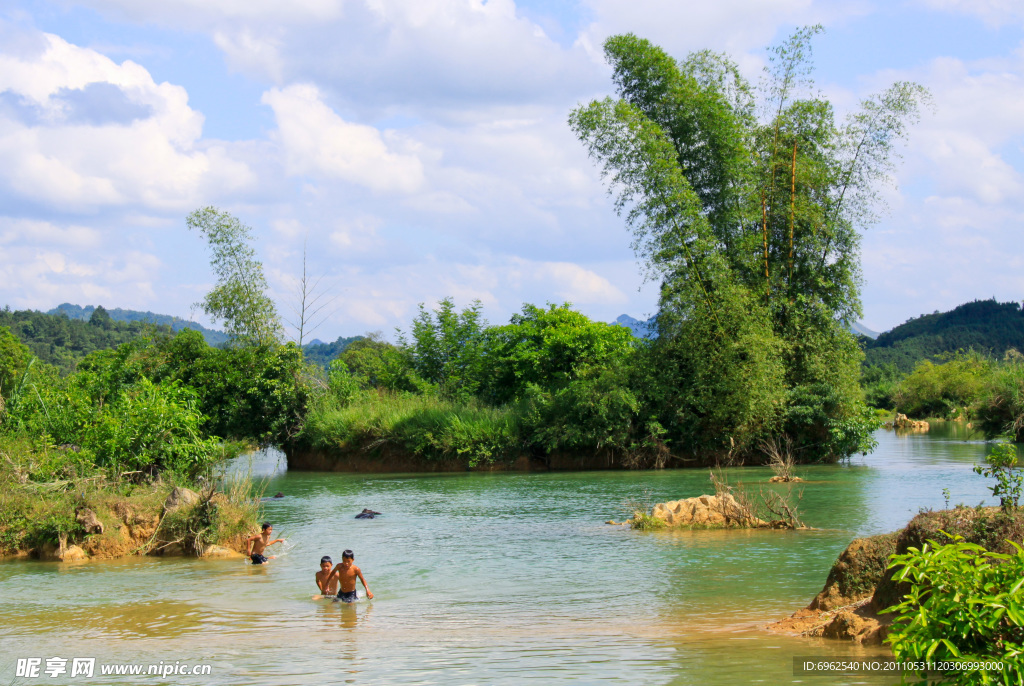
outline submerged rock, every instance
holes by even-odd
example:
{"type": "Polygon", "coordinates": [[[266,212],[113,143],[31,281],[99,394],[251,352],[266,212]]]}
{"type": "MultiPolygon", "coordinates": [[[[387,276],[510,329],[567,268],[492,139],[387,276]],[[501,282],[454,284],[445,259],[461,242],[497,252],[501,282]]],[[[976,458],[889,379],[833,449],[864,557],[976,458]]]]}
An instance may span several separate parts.
{"type": "Polygon", "coordinates": [[[893,421],[884,423],[885,428],[901,430],[928,431],[930,427],[929,422],[922,420],[913,420],[909,418],[905,414],[897,413],[893,421]]]}
{"type": "Polygon", "coordinates": [[[76,545],[72,545],[65,549],[62,554],[59,555],[59,559],[64,562],[80,561],[88,558],[84,550],[80,547],[76,545]]]}
{"type": "Polygon", "coordinates": [[[217,545],[208,545],[203,552],[203,557],[210,558],[241,558],[246,557],[241,553],[226,547],[217,545]]]}

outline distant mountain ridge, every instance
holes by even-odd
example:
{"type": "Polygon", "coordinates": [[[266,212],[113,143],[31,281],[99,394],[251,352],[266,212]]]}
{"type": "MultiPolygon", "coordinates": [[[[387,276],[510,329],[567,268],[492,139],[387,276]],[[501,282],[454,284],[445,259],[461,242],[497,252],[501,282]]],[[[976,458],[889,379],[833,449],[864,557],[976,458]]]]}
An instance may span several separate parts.
{"type": "MultiPolygon", "coordinates": [[[[230,336],[222,331],[207,328],[195,322],[184,320],[176,316],[159,314],[118,308],[105,309],[113,321],[131,322],[137,321],[169,326],[175,333],[185,329],[193,329],[198,331],[202,334],[209,345],[216,347],[230,340],[230,336]]],[[[81,306],[68,303],[63,303],[46,313],[51,315],[64,314],[70,319],[74,319],[88,321],[96,309],[94,305],[81,306]]]]}
{"type": "Polygon", "coordinates": [[[920,361],[928,359],[937,360],[943,355],[971,349],[1000,359],[1011,348],[1024,352],[1024,312],[1018,302],[1001,303],[991,299],[965,303],[948,312],[925,315],[911,319],[887,332],[879,334],[877,338],[864,346],[866,356],[865,365],[895,364],[902,372],[910,372],[920,361]]]}
{"type": "Polygon", "coordinates": [[[646,321],[637,319],[626,314],[621,314],[613,323],[630,329],[634,336],[638,338],[643,338],[652,339],[657,337],[656,323],[656,317],[652,317],[646,321]]]}
{"type": "MultiPolygon", "coordinates": [[[[612,323],[630,328],[634,336],[641,338],[653,339],[657,337],[656,315],[645,321],[637,319],[626,314],[622,314],[612,323]]],[[[876,339],[880,334],[871,330],[859,322],[856,322],[850,326],[851,333],[862,335],[870,339],[876,339]]]]}

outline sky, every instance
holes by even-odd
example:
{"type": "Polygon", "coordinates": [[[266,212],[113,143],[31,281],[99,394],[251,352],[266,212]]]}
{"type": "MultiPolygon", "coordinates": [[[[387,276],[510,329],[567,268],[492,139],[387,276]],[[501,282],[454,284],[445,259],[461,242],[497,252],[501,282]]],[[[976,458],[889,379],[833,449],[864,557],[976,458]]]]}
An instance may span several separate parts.
{"type": "Polygon", "coordinates": [[[1024,0],[617,0],[160,0],[0,0],[0,306],[46,310],[64,302],[151,311],[213,324],[195,305],[214,284],[206,244],[184,221],[197,208],[213,205],[250,225],[278,309],[292,321],[304,261],[327,305],[314,335],[322,340],[407,327],[418,308],[450,295],[461,308],[478,299],[489,322],[503,323],[524,304],[569,303],[592,318],[611,322],[621,313],[644,319],[657,311],[657,284],[645,283],[622,218],[617,216],[596,167],[565,123],[573,107],[613,93],[601,46],[607,36],[632,31],[679,57],[704,48],[729,53],[752,82],[758,81],[770,47],[801,26],[821,23],[827,31],[814,40],[815,83],[843,115],[896,80],[914,80],[930,89],[933,102],[907,140],[891,184],[880,189],[886,206],[878,222],[863,229],[863,324],[880,332],[916,316],[977,299],[1021,300],[1024,283],[1024,0]]]}

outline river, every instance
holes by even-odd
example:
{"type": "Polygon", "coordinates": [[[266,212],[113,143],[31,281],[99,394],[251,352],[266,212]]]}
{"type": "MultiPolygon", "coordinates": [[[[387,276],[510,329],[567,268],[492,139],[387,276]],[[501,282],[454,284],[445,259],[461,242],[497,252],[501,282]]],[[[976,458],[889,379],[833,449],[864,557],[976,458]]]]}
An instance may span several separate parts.
{"type": "MultiPolygon", "coordinates": [[[[266,502],[266,517],[287,541],[271,564],[256,567],[240,561],[143,558],[76,564],[0,561],[0,684],[310,684],[319,679],[345,684],[676,684],[893,683],[894,677],[794,677],[793,656],[879,656],[884,650],[766,633],[761,627],[806,605],[821,588],[832,562],[852,538],[898,529],[923,508],[943,508],[945,487],[954,503],[992,502],[985,480],[971,471],[991,446],[969,436],[963,425],[938,425],[928,434],[877,433],[878,449],[843,464],[797,468],[806,480],[799,510],[812,531],[638,532],[603,522],[624,517],[623,501],[662,501],[698,495],[711,489],[706,470],[507,474],[355,475],[287,472],[280,454],[258,454],[250,463],[255,474],[267,480],[267,495],[282,491],[286,497],[266,502]],[[311,600],[319,558],[326,553],[339,560],[344,548],[352,548],[376,598],[349,605],[311,600]],[[102,665],[208,666],[209,676],[100,676],[102,665]],[[17,659],[67,658],[65,672],[56,677],[16,678],[17,659]],[[95,677],[69,676],[73,659],[95,657],[95,677]],[[385,514],[373,520],[353,519],[365,506],[385,514]]],[[[728,469],[730,483],[763,484],[771,474],[766,468],[728,469]]]]}

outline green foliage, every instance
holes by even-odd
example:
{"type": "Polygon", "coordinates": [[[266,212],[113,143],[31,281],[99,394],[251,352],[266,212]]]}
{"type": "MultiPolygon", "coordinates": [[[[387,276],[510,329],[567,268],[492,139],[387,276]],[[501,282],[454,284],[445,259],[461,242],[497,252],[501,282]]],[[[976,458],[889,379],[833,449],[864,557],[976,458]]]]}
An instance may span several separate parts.
{"type": "Polygon", "coordinates": [[[141,321],[127,322],[113,321],[102,326],[92,325],[87,321],[69,318],[63,314],[48,314],[32,311],[12,311],[4,308],[0,313],[0,327],[5,327],[37,357],[43,362],[56,366],[65,374],[70,373],[81,359],[94,351],[114,348],[135,340],[169,335],[170,328],[141,321]]]}
{"type": "Polygon", "coordinates": [[[1017,447],[1010,442],[1003,442],[996,445],[986,457],[987,466],[975,465],[974,469],[975,473],[997,480],[996,484],[990,487],[993,496],[999,498],[1002,510],[1007,513],[1011,513],[1018,508],[1019,500],[1024,489],[1024,476],[1018,466],[1017,447]]]}
{"type": "Polygon", "coordinates": [[[921,361],[914,370],[900,382],[894,395],[896,409],[912,417],[931,417],[954,418],[970,416],[972,407],[977,403],[992,372],[993,362],[970,350],[970,352],[957,354],[943,364],[935,364],[928,360],[921,361]]]}
{"type": "MultiPolygon", "coordinates": [[[[901,603],[884,611],[897,613],[888,640],[896,660],[934,662],[953,661],[967,666],[962,672],[946,674],[955,678],[958,684],[1019,684],[1024,676],[1024,551],[1016,544],[1014,554],[993,553],[957,537],[956,542],[942,546],[932,540],[920,548],[910,548],[906,554],[892,556],[892,563],[896,569],[895,580],[909,582],[909,590],[901,603]],[[987,665],[1002,662],[1003,670],[988,669],[987,665]]],[[[920,684],[929,683],[922,671],[920,684]]]]}
{"type": "Polygon", "coordinates": [[[342,404],[323,398],[312,404],[301,433],[297,436],[295,444],[312,448],[350,450],[383,449],[390,445],[428,462],[449,460],[463,462],[471,467],[508,461],[516,458],[522,449],[520,419],[513,408],[492,408],[473,403],[461,403],[438,397],[373,391],[359,393],[347,403],[342,404]]]}
{"type": "Polygon", "coordinates": [[[972,349],[997,359],[1003,357],[1010,349],[1024,349],[1024,315],[1018,302],[1000,303],[993,299],[965,303],[948,312],[924,315],[911,319],[865,344],[867,364],[895,364],[903,374],[909,372],[923,360],[939,361],[942,355],[972,349]]]}
{"type": "MultiPolygon", "coordinates": [[[[112,322],[108,328],[116,328],[118,323],[128,323],[137,322],[141,325],[149,324],[155,325],[158,330],[165,330],[168,326],[171,332],[176,333],[185,329],[193,329],[201,332],[209,345],[218,346],[225,343],[229,340],[229,336],[222,331],[209,329],[197,323],[174,316],[154,313],[150,311],[141,311],[118,308],[108,309],[88,305],[84,307],[68,303],[64,303],[47,312],[48,315],[64,315],[68,318],[74,320],[78,319],[91,322],[93,314],[102,308],[112,322]]],[[[99,346],[103,347],[116,347],[114,346],[99,346]]]]}
{"type": "Polygon", "coordinates": [[[431,393],[435,388],[419,376],[413,368],[412,357],[407,349],[397,347],[383,340],[380,335],[375,333],[362,337],[348,346],[339,359],[344,362],[361,388],[395,391],[431,393]]]}
{"type": "Polygon", "coordinates": [[[202,303],[204,311],[213,318],[223,321],[227,333],[242,343],[268,347],[279,342],[283,329],[273,301],[266,293],[268,289],[262,266],[250,244],[252,240],[251,229],[230,214],[209,206],[192,212],[187,219],[188,228],[197,230],[208,242],[211,252],[211,266],[218,280],[216,285],[205,297],[202,303]]]}
{"type": "Polygon", "coordinates": [[[456,311],[454,301],[449,297],[440,301],[433,313],[427,312],[422,303],[419,307],[419,313],[413,322],[411,331],[412,341],[407,341],[403,335],[399,340],[410,355],[413,369],[421,378],[436,386],[444,397],[465,401],[474,396],[481,385],[482,375],[485,322],[481,318],[481,304],[478,300],[460,312],[456,311]]]}
{"type": "MultiPolygon", "coordinates": [[[[6,327],[0,326],[0,398],[8,398],[15,386],[19,383],[25,372],[32,356],[30,350],[19,341],[6,327]]],[[[2,406],[0,406],[0,416],[2,416],[2,406]]]]}
{"type": "Polygon", "coordinates": [[[729,293],[721,292],[717,318],[702,317],[692,312],[664,308],[659,319],[659,338],[642,364],[646,403],[659,413],[659,421],[679,449],[697,454],[708,453],[730,456],[750,450],[781,427],[787,391],[783,361],[784,344],[772,331],[767,311],[743,288],[732,288],[729,293]]]}
{"type": "Polygon", "coordinates": [[[337,358],[353,344],[363,339],[363,336],[347,337],[339,337],[332,343],[309,343],[302,346],[304,357],[307,363],[327,369],[331,361],[337,358]]]}
{"type": "Polygon", "coordinates": [[[862,368],[861,385],[864,391],[865,401],[868,406],[879,409],[890,410],[896,406],[895,398],[898,387],[904,376],[896,365],[891,363],[876,365],[866,365],[862,368]]]}
{"type": "Polygon", "coordinates": [[[524,401],[518,407],[524,416],[522,422],[526,440],[540,452],[612,450],[623,457],[626,464],[645,467],[664,466],[657,461],[664,459],[663,429],[654,416],[648,415],[630,384],[628,370],[621,365],[602,368],[592,368],[567,384],[547,391],[533,384],[527,388],[524,401]]]}
{"type": "Polygon", "coordinates": [[[983,390],[975,412],[981,427],[989,438],[1009,433],[1017,443],[1024,441],[1024,358],[1015,350],[1010,349],[1002,364],[996,365],[983,390]]]}
{"type": "Polygon", "coordinates": [[[333,399],[341,405],[348,404],[360,389],[360,382],[353,377],[344,361],[340,359],[335,359],[330,363],[328,371],[328,386],[333,399]]]}
{"type": "Polygon", "coordinates": [[[846,328],[859,314],[859,227],[872,221],[877,184],[891,171],[895,143],[904,137],[927,93],[916,84],[900,83],[864,101],[843,125],[835,123],[831,104],[816,97],[810,84],[810,40],[821,28],[803,29],[771,53],[760,105],[770,117],[758,120],[756,94],[729,58],[703,50],[677,62],[651,43],[630,34],[608,38],[604,48],[620,98],[592,102],[573,111],[568,122],[597,161],[634,236],[634,247],[651,277],[663,283],[657,347],[665,349],[651,393],[668,414],[661,423],[683,448],[729,454],[747,452],[761,439],[785,430],[806,459],[836,459],[866,446],[869,425],[857,382],[860,353],[846,328]]]}
{"type": "Polygon", "coordinates": [[[546,309],[525,303],[520,314],[513,315],[508,325],[488,328],[485,333],[484,376],[486,380],[481,395],[492,402],[505,403],[521,397],[530,385],[547,390],[563,387],[579,378],[586,370],[619,365],[632,355],[635,340],[627,328],[591,320],[566,303],[559,306],[551,305],[546,309]]]}

